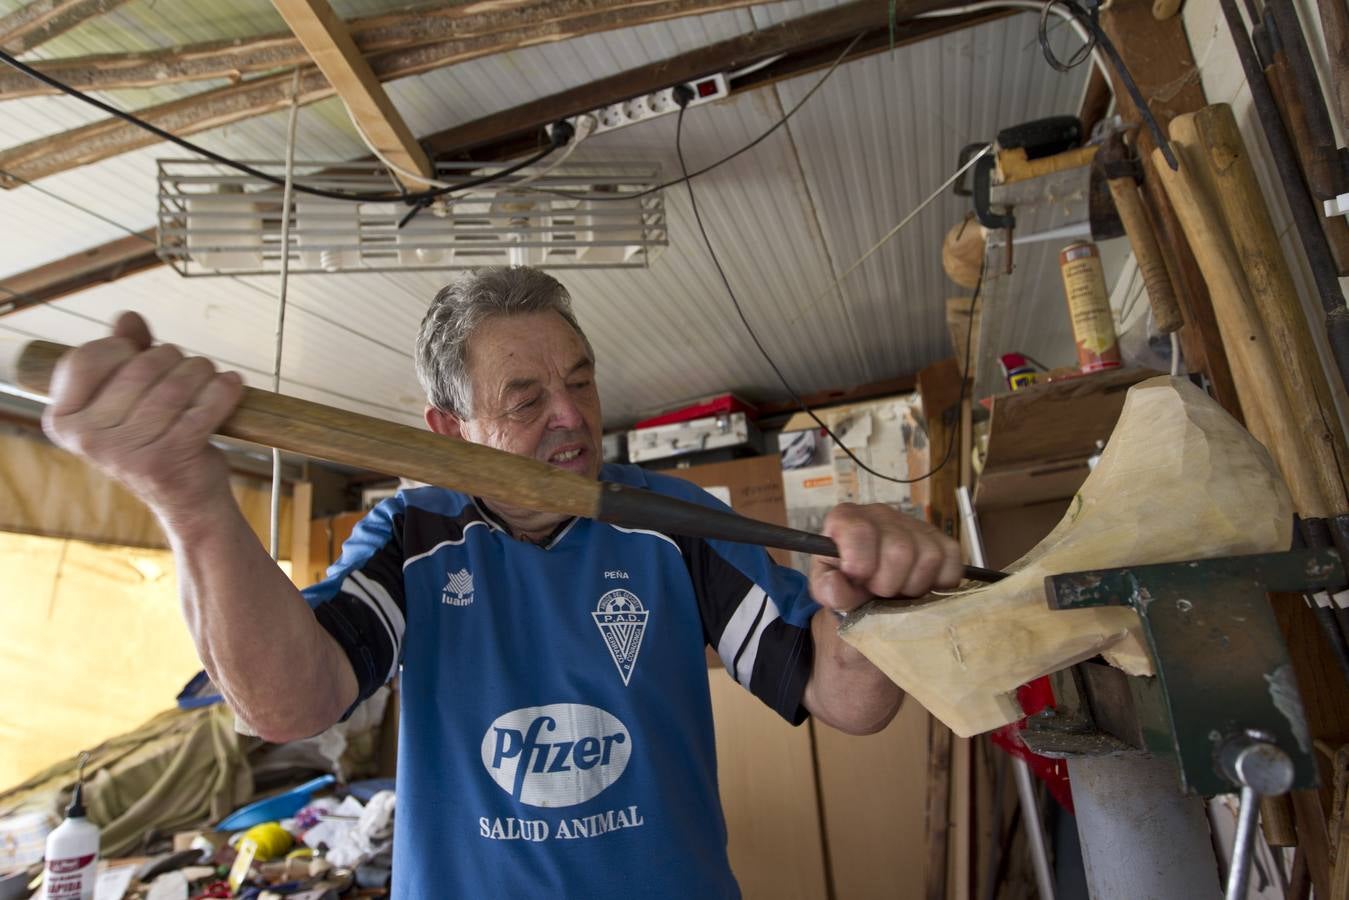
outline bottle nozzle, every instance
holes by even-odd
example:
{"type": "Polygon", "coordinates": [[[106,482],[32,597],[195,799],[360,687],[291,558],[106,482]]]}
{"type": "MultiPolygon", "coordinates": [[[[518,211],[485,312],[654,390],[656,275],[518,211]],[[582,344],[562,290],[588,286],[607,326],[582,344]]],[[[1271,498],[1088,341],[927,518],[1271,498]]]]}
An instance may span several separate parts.
{"type": "Polygon", "coordinates": [[[89,752],[81,751],[79,758],[76,783],[74,787],[71,801],[67,809],[67,818],[85,817],[86,813],[82,800],[82,794],[85,766],[89,758],[89,752]]]}

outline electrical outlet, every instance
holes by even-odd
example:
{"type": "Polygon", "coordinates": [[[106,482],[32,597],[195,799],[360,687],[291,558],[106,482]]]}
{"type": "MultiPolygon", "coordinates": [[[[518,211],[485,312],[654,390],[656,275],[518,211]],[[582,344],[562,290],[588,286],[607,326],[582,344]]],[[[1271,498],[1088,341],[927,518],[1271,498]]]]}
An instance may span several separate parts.
{"type": "MultiPolygon", "coordinates": [[[[673,86],[597,109],[587,114],[594,117],[597,124],[592,134],[596,134],[678,111],[679,107],[674,98],[673,86]]],[[[683,83],[694,95],[688,107],[695,106],[725,98],[729,95],[729,88],[725,75],[719,73],[683,83]]],[[[578,117],[571,117],[567,120],[576,128],[578,117]]]]}

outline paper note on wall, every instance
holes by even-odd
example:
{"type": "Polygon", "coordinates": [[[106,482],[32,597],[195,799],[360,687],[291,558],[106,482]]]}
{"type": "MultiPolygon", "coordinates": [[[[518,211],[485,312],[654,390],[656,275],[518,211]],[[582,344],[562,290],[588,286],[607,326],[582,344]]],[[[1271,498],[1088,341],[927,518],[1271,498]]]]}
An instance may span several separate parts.
{"type": "Polygon", "coordinates": [[[704,488],[705,491],[728,506],[732,506],[731,492],[729,486],[714,485],[716,486],[708,486],[704,488]]]}

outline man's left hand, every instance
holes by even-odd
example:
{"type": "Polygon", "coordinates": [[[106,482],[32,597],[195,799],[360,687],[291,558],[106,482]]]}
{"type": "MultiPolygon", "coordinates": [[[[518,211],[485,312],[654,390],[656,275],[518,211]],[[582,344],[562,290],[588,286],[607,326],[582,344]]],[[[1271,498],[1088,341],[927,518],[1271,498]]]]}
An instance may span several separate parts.
{"type": "Polygon", "coordinates": [[[876,597],[921,597],[934,587],[954,587],[962,580],[963,568],[958,544],[929,525],[883,504],[866,505],[842,504],[830,512],[824,522],[823,533],[837,542],[840,555],[838,559],[817,556],[813,558],[810,574],[810,591],[813,598],[824,607],[845,613],[876,597]]]}

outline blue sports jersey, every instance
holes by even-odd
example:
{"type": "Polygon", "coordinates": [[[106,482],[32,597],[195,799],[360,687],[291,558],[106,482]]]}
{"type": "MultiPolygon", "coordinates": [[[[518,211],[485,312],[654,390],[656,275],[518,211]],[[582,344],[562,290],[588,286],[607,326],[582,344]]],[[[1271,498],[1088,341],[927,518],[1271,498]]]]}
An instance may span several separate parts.
{"type": "MultiPolygon", "coordinates": [[[[799,573],[773,564],[762,548],[622,528],[586,519],[571,519],[541,545],[515,539],[486,506],[472,497],[436,488],[419,488],[385,501],[361,521],[325,581],[305,592],[317,618],[345,649],[360,683],[360,700],[402,671],[393,893],[398,898],[576,897],[581,898],[738,898],[726,853],[726,831],[718,797],[714,737],[704,644],[717,648],[729,674],[794,724],[805,720],[801,699],[814,655],[808,624],[816,608],[799,573]]],[[[601,478],[725,508],[689,482],[625,466],[606,466],[601,478]]]]}

